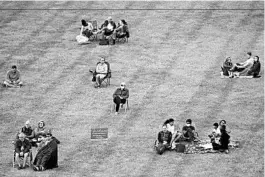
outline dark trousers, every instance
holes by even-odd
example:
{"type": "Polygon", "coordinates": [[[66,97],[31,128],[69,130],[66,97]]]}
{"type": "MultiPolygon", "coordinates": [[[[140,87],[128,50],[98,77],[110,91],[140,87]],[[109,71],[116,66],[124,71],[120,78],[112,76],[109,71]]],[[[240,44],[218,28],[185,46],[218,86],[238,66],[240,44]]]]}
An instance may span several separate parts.
{"type": "Polygon", "coordinates": [[[116,96],[113,101],[114,101],[114,102],[116,105],[116,112],[120,111],[119,110],[120,105],[121,103],[124,104],[126,103],[126,99],[121,99],[120,97],[116,96]]]}
{"type": "Polygon", "coordinates": [[[158,154],[162,155],[165,151],[169,149],[169,144],[165,144],[159,143],[156,148],[156,150],[157,154],[158,154]]]}

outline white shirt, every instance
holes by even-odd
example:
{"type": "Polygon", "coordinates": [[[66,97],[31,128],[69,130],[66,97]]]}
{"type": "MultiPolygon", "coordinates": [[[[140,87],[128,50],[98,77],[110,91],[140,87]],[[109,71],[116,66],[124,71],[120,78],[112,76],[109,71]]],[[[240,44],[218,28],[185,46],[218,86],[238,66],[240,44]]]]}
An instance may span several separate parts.
{"type": "Polygon", "coordinates": [[[107,27],[109,30],[113,30],[113,25],[110,23],[108,23],[107,27]]]}

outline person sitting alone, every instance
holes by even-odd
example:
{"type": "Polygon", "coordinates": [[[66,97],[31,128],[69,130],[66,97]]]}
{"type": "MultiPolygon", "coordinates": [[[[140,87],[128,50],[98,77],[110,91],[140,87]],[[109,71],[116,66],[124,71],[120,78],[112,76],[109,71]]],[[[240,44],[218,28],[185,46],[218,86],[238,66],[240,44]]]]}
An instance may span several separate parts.
{"type": "Polygon", "coordinates": [[[227,153],[229,152],[228,147],[228,145],[230,141],[230,136],[228,134],[226,130],[226,126],[224,125],[222,125],[220,129],[221,133],[219,141],[216,141],[212,142],[213,150],[220,150],[218,151],[227,153]]]}
{"type": "Polygon", "coordinates": [[[157,137],[158,143],[158,145],[156,147],[156,152],[161,155],[167,150],[170,149],[170,143],[172,138],[172,134],[171,132],[167,130],[167,126],[164,124],[162,127],[162,132],[161,130],[158,134],[158,139],[157,137]]]}
{"type": "Polygon", "coordinates": [[[49,131],[46,135],[44,134],[41,136],[43,137],[38,149],[38,150],[33,163],[33,170],[36,171],[43,171],[47,169],[57,168],[58,166],[58,144],[60,144],[60,141],[54,137],[52,135],[49,131]]]}
{"type": "Polygon", "coordinates": [[[109,69],[109,65],[105,60],[105,58],[101,58],[99,64],[98,62],[94,73],[92,70],[95,79],[95,83],[96,82],[94,87],[96,88],[100,87],[103,80],[104,80],[108,73],[109,69]]]}
{"type": "Polygon", "coordinates": [[[231,73],[232,71],[234,76],[234,71],[235,72],[238,72],[239,74],[239,76],[245,76],[250,68],[253,66],[254,60],[252,56],[252,53],[251,52],[247,52],[247,58],[248,58],[245,62],[241,63],[237,63],[233,65],[234,66],[230,69],[231,73]]]}
{"type": "Polygon", "coordinates": [[[222,68],[221,66],[222,70],[224,76],[228,76],[231,77],[232,76],[232,72],[229,70],[231,69],[233,65],[231,59],[231,57],[227,57],[223,64],[222,68]]]}
{"type": "Polygon", "coordinates": [[[110,38],[114,31],[116,27],[116,25],[114,21],[113,22],[112,17],[108,17],[106,22],[105,20],[101,27],[101,29],[97,32],[100,33],[101,33],[101,39],[110,38]]]}
{"type": "Polygon", "coordinates": [[[22,84],[21,78],[20,71],[18,70],[16,65],[14,65],[10,68],[12,69],[8,71],[6,77],[6,78],[3,84],[4,84],[4,86],[16,88],[19,87],[21,87],[23,83],[22,84]]]}
{"type": "Polygon", "coordinates": [[[25,135],[24,133],[20,133],[18,136],[18,138],[15,143],[15,158],[16,162],[18,165],[18,169],[24,169],[26,166],[27,159],[29,155],[29,152],[31,148],[31,146],[30,142],[26,139],[25,140],[25,135]],[[21,167],[20,161],[20,157],[23,157],[23,164],[21,167]]]}
{"type": "Polygon", "coordinates": [[[129,37],[129,32],[127,23],[123,18],[121,21],[120,19],[119,25],[114,31],[113,36],[114,40],[117,38],[129,37]]]}
{"type": "Polygon", "coordinates": [[[259,60],[259,57],[257,56],[254,57],[254,62],[252,67],[251,67],[247,73],[247,76],[253,76],[255,78],[259,77],[259,73],[261,68],[261,64],[259,60]]]}
{"type": "Polygon", "coordinates": [[[86,22],[83,18],[81,21],[82,25],[81,28],[80,33],[76,38],[77,42],[81,44],[88,43],[89,43],[89,39],[93,34],[93,27],[92,23],[88,22],[86,22]]]}
{"type": "Polygon", "coordinates": [[[120,85],[120,88],[117,88],[113,95],[113,100],[116,105],[115,108],[116,106],[116,110],[115,115],[118,115],[119,110],[120,106],[121,103],[122,105],[126,103],[126,99],[130,98],[129,97],[129,91],[126,87],[125,81],[124,83],[123,81],[120,85]]]}

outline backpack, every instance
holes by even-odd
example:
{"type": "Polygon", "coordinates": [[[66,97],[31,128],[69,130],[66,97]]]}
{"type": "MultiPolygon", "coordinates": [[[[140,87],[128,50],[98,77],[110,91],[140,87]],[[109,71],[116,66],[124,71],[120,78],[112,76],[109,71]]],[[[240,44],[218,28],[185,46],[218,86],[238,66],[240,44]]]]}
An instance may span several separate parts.
{"type": "Polygon", "coordinates": [[[100,39],[99,44],[100,45],[109,45],[109,40],[105,39],[100,39]]]}

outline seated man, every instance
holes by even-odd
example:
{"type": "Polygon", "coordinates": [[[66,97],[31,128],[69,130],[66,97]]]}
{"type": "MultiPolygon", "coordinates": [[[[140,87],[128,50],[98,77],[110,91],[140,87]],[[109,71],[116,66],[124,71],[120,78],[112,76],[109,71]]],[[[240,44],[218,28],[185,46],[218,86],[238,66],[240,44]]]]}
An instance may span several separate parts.
{"type": "Polygon", "coordinates": [[[92,74],[94,74],[96,83],[95,84],[95,88],[100,87],[103,80],[107,75],[108,73],[109,67],[107,63],[104,58],[101,58],[99,64],[98,62],[94,73],[92,74]]]}
{"type": "Polygon", "coordinates": [[[254,63],[252,67],[251,67],[247,73],[248,76],[251,76],[251,74],[254,78],[259,76],[259,74],[261,67],[261,63],[259,62],[259,58],[260,57],[256,56],[254,58],[254,63]]]}
{"type": "Polygon", "coordinates": [[[105,21],[101,27],[102,27],[98,33],[99,33],[103,34],[101,35],[101,39],[104,39],[106,35],[107,36],[111,36],[113,34],[114,30],[116,27],[115,21],[114,23],[111,17],[108,17],[107,21],[105,21]]]}
{"type": "Polygon", "coordinates": [[[247,71],[253,66],[254,60],[252,57],[252,53],[250,52],[247,53],[247,58],[248,58],[245,62],[241,63],[238,63],[234,64],[234,66],[229,70],[232,72],[239,72],[239,75],[246,75],[247,71]]]}
{"type": "Polygon", "coordinates": [[[20,72],[21,71],[17,70],[17,66],[15,65],[14,65],[10,68],[13,68],[7,72],[6,80],[5,80],[3,84],[4,84],[4,86],[16,88],[14,87],[20,87],[22,86],[21,75],[20,77],[20,72]]]}
{"type": "Polygon", "coordinates": [[[34,132],[30,125],[29,119],[27,122],[26,120],[25,126],[22,127],[20,131],[17,135],[16,139],[18,139],[18,135],[19,133],[23,133],[25,134],[25,138],[30,142],[32,146],[36,146],[34,139],[34,132]]]}
{"type": "Polygon", "coordinates": [[[18,165],[18,169],[22,169],[25,168],[28,156],[29,156],[29,152],[31,147],[30,142],[26,139],[25,138],[25,134],[21,133],[17,136],[20,138],[16,140],[15,145],[15,158],[16,162],[18,165]],[[21,167],[20,161],[20,157],[23,157],[23,164],[21,167]]]}
{"type": "Polygon", "coordinates": [[[115,115],[117,115],[119,111],[120,105],[120,104],[124,104],[126,103],[126,99],[130,98],[129,97],[129,91],[126,87],[125,89],[126,85],[125,82],[122,82],[120,86],[120,88],[117,88],[113,95],[113,100],[116,105],[116,110],[115,115]]]}
{"type": "Polygon", "coordinates": [[[191,119],[187,119],[186,121],[186,125],[182,128],[182,133],[176,135],[178,136],[172,141],[176,142],[183,141],[194,142],[196,140],[195,131],[195,127],[191,125],[192,121],[191,119]]]}
{"type": "Polygon", "coordinates": [[[158,133],[158,144],[156,148],[157,153],[161,155],[168,149],[169,149],[171,140],[172,138],[172,134],[171,132],[167,130],[167,126],[164,124],[162,127],[163,130],[158,133]]]}
{"type": "Polygon", "coordinates": [[[53,137],[51,133],[47,133],[45,138],[45,135],[40,135],[43,137],[42,141],[39,146],[42,146],[40,147],[39,147],[33,163],[34,166],[33,167],[34,171],[43,171],[47,169],[57,168],[58,166],[58,144],[60,144],[60,140],[59,142],[55,137],[53,137]]]}

